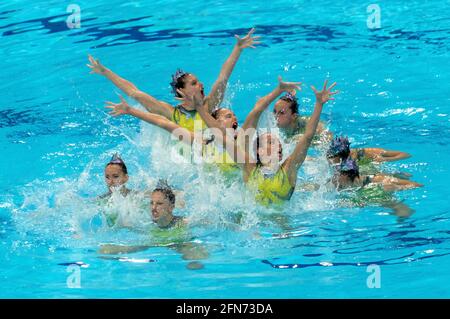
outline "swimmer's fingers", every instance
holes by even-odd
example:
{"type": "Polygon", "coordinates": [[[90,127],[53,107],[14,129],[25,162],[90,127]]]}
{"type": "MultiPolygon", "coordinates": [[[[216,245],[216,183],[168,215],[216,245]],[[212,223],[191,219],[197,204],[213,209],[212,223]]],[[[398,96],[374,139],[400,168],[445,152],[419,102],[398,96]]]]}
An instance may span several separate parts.
{"type": "Polygon", "coordinates": [[[92,65],[87,64],[85,65],[91,69],[89,73],[90,74],[91,74],[95,73],[94,68],[92,65]]]}
{"type": "Polygon", "coordinates": [[[88,58],[90,62],[94,67],[99,65],[100,63],[99,59],[93,59],[95,58],[91,55],[89,55],[88,58]]]}
{"type": "Polygon", "coordinates": [[[326,90],[327,82],[328,84],[328,79],[326,79],[323,86],[323,90],[326,90]]]}
{"type": "Polygon", "coordinates": [[[255,32],[255,28],[254,27],[249,31],[248,36],[250,36],[255,32]]]}
{"type": "Polygon", "coordinates": [[[128,104],[126,100],[124,99],[122,95],[119,94],[119,97],[122,102],[123,103],[127,105],[128,104]]]}
{"type": "Polygon", "coordinates": [[[178,93],[182,96],[180,97],[186,98],[186,94],[184,93],[179,89],[176,90],[177,92],[178,93]]]}
{"type": "Polygon", "coordinates": [[[310,86],[311,88],[314,92],[315,93],[317,94],[318,92],[316,88],[314,88],[316,87],[312,85],[310,86]]]}
{"type": "Polygon", "coordinates": [[[114,107],[106,106],[104,107],[108,108],[112,110],[107,113],[112,116],[117,116],[114,114],[118,113],[114,110],[114,107]]]}
{"type": "Polygon", "coordinates": [[[248,38],[252,36],[251,35],[255,32],[255,28],[252,28],[244,38],[248,38]]]}
{"type": "Polygon", "coordinates": [[[338,91],[330,92],[329,95],[334,95],[340,93],[339,89],[338,91]]]}
{"type": "Polygon", "coordinates": [[[328,89],[329,90],[330,90],[338,83],[335,82],[333,83],[332,83],[328,89]]]}

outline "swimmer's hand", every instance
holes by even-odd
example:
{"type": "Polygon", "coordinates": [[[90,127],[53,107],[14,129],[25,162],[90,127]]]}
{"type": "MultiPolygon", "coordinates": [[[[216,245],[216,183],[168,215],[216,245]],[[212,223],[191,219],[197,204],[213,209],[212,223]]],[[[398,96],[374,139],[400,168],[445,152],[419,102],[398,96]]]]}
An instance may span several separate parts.
{"type": "Polygon", "coordinates": [[[121,103],[105,102],[108,104],[104,106],[112,110],[112,111],[108,113],[113,116],[118,116],[131,113],[130,112],[130,107],[124,98],[120,95],[119,96],[121,103]]]}
{"type": "Polygon", "coordinates": [[[177,91],[180,95],[182,97],[176,97],[175,99],[180,101],[182,103],[190,104],[194,106],[194,108],[198,110],[198,109],[204,105],[204,99],[202,95],[200,89],[195,92],[191,94],[186,94],[181,91],[182,90],[177,89],[177,91]]]}
{"type": "Polygon", "coordinates": [[[91,70],[90,74],[96,73],[99,74],[103,74],[105,73],[107,69],[100,63],[99,59],[95,60],[91,55],[88,55],[88,58],[91,64],[86,64],[91,70]]]}
{"type": "Polygon", "coordinates": [[[250,47],[251,48],[257,48],[253,45],[255,45],[262,43],[254,40],[258,40],[261,37],[259,36],[252,37],[253,32],[254,34],[255,28],[252,28],[247,35],[242,38],[241,39],[238,35],[234,35],[237,40],[237,47],[242,50],[242,49],[250,47]]]}
{"type": "Polygon", "coordinates": [[[288,92],[294,95],[296,94],[296,90],[301,90],[301,86],[302,82],[283,82],[282,77],[280,76],[278,76],[279,85],[278,88],[283,92],[288,92]]]}
{"type": "Polygon", "coordinates": [[[326,85],[327,87],[328,80],[325,80],[324,84],[323,89],[322,91],[317,91],[317,89],[313,86],[311,86],[311,88],[314,92],[316,97],[316,102],[322,104],[322,105],[329,101],[330,100],[335,100],[331,96],[336,94],[340,92],[338,91],[331,92],[331,90],[336,84],[336,82],[330,85],[331,86],[327,89],[326,85]]]}

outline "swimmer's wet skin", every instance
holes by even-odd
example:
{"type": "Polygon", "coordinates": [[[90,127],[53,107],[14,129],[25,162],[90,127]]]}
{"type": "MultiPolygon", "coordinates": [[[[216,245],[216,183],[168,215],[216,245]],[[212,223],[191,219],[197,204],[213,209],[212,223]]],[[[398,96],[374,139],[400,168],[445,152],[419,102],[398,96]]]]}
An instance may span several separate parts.
{"type": "Polygon", "coordinates": [[[330,91],[336,84],[335,82],[327,89],[327,81],[325,81],[322,91],[318,91],[312,85],[312,88],[316,96],[316,101],[313,113],[306,127],[305,133],[298,141],[293,152],[284,162],[280,164],[282,156],[282,146],[278,139],[270,134],[264,134],[256,137],[256,145],[257,159],[256,164],[247,162],[244,168],[244,180],[255,193],[256,200],[260,203],[264,205],[275,203],[279,204],[290,199],[297,180],[297,174],[300,167],[306,157],[307,151],[314,137],[319,121],[323,106],[326,102],[333,99],[332,95],[339,93],[330,91]]]}
{"type": "Polygon", "coordinates": [[[347,202],[355,206],[378,205],[393,209],[393,213],[399,217],[404,218],[409,217],[414,211],[404,204],[395,199],[393,192],[413,188],[422,187],[423,185],[418,183],[389,176],[383,174],[369,175],[360,175],[358,166],[355,160],[349,157],[339,165],[338,178],[333,180],[339,190],[354,190],[350,192],[341,192],[343,203],[347,202]]]}
{"type": "MultiPolygon", "coordinates": [[[[125,79],[120,77],[104,66],[90,55],[89,60],[90,64],[86,65],[91,69],[91,72],[105,76],[127,95],[134,99],[146,108],[148,112],[159,115],[192,132],[194,129],[194,119],[201,120],[195,113],[195,109],[187,103],[174,107],[168,103],[158,100],[152,96],[139,90],[134,84],[125,79]]],[[[246,48],[255,48],[255,45],[259,44],[259,36],[253,36],[255,29],[251,29],[245,37],[241,38],[236,36],[237,41],[231,54],[225,62],[216,81],[213,85],[211,92],[206,98],[208,109],[210,113],[221,104],[228,81],[242,51],[246,48]]],[[[204,89],[203,85],[194,74],[178,70],[172,77],[171,86],[176,97],[180,97],[177,92],[179,90],[186,94],[190,94],[193,90],[199,90],[204,98],[204,89]]]]}
{"type": "MultiPolygon", "coordinates": [[[[143,245],[133,246],[129,246],[110,244],[102,245],[99,250],[99,254],[118,254],[131,253],[149,249],[150,247],[165,246],[171,248],[182,254],[182,258],[186,260],[196,260],[208,258],[208,253],[204,248],[197,244],[188,241],[193,239],[189,232],[187,222],[183,217],[173,215],[173,211],[175,207],[175,194],[165,181],[160,181],[157,186],[153,191],[151,195],[151,216],[153,221],[156,225],[150,231],[151,239],[151,243],[143,245]]],[[[199,269],[203,267],[201,263],[197,262],[193,262],[186,265],[190,269],[199,269]]]]}
{"type": "MultiPolygon", "coordinates": [[[[298,109],[298,100],[294,92],[288,92],[276,102],[273,111],[277,126],[289,143],[294,142],[296,138],[298,138],[305,133],[307,123],[310,118],[305,116],[300,116],[298,109]]],[[[328,140],[332,140],[332,133],[326,130],[324,123],[319,122],[313,142],[319,142],[323,134],[328,140]]]]}

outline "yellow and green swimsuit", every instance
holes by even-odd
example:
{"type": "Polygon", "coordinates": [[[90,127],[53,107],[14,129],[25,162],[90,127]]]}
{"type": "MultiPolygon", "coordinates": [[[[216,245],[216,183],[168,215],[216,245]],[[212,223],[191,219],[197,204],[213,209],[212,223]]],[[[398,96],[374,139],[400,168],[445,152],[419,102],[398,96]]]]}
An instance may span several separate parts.
{"type": "Polygon", "coordinates": [[[179,105],[174,108],[174,110],[172,116],[172,121],[177,124],[186,129],[192,132],[194,132],[195,127],[194,123],[196,122],[194,121],[200,121],[201,125],[200,129],[202,130],[207,128],[206,124],[201,117],[199,113],[195,110],[190,111],[185,109],[180,105],[179,105]]]}
{"type": "Polygon", "coordinates": [[[207,168],[211,167],[212,165],[218,168],[221,173],[228,179],[234,177],[239,173],[240,177],[240,170],[239,165],[235,163],[235,162],[231,157],[226,150],[220,150],[219,147],[212,142],[211,142],[203,146],[203,156],[208,163],[207,168]]]}
{"type": "Polygon", "coordinates": [[[254,168],[249,177],[248,184],[256,193],[255,197],[256,201],[265,206],[274,205],[280,205],[291,198],[294,188],[289,181],[288,175],[284,168],[280,167],[274,175],[266,178],[259,167],[254,168]]]}
{"type": "Polygon", "coordinates": [[[189,233],[187,225],[186,226],[181,217],[174,217],[173,224],[172,222],[170,226],[163,228],[156,226],[150,230],[150,234],[152,238],[152,242],[153,242],[159,246],[165,246],[173,244],[179,244],[183,243],[192,239],[189,233]]]}

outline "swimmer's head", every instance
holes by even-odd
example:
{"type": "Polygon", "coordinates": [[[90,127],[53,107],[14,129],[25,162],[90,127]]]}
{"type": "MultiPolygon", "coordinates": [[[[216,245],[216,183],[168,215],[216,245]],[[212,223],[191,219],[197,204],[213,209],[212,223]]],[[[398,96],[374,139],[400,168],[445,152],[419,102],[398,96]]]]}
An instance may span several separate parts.
{"type": "Polygon", "coordinates": [[[337,182],[340,188],[344,188],[353,185],[354,182],[356,178],[359,178],[359,168],[355,160],[351,159],[352,158],[348,158],[344,160],[343,160],[339,166],[338,167],[339,173],[337,176],[337,182]]]}
{"type": "Polygon", "coordinates": [[[179,68],[173,76],[172,74],[172,79],[171,86],[176,97],[181,97],[177,90],[181,91],[187,95],[192,95],[199,90],[204,98],[204,90],[203,83],[199,81],[197,77],[194,74],[188,73],[180,69],[179,68]]]}
{"type": "Polygon", "coordinates": [[[277,122],[277,126],[280,128],[286,128],[290,126],[295,122],[298,115],[298,101],[295,96],[288,92],[278,100],[275,104],[274,111],[274,115],[277,122]]]}
{"type": "Polygon", "coordinates": [[[255,143],[256,144],[256,148],[257,164],[262,165],[267,165],[271,166],[275,164],[279,164],[282,159],[282,145],[279,139],[275,136],[269,133],[265,133],[260,135],[257,135],[255,143]]]}
{"type": "Polygon", "coordinates": [[[211,114],[213,118],[214,118],[220,123],[222,127],[229,128],[233,128],[235,131],[238,127],[238,125],[237,118],[233,111],[230,110],[225,108],[219,108],[215,110],[211,114]]]}
{"type": "Polygon", "coordinates": [[[106,165],[104,173],[105,175],[105,181],[110,191],[112,191],[112,188],[121,186],[125,184],[128,180],[128,173],[127,168],[124,162],[116,152],[113,156],[108,164],[106,165]]]}
{"type": "Polygon", "coordinates": [[[340,136],[342,137],[337,137],[333,139],[327,152],[327,157],[329,161],[336,164],[346,159],[347,159],[350,154],[350,143],[347,137],[340,136]]]}
{"type": "Polygon", "coordinates": [[[169,220],[173,217],[173,210],[175,206],[175,195],[170,186],[164,180],[160,180],[157,185],[155,189],[151,192],[151,212],[152,220],[157,223],[162,222],[169,220]]]}

